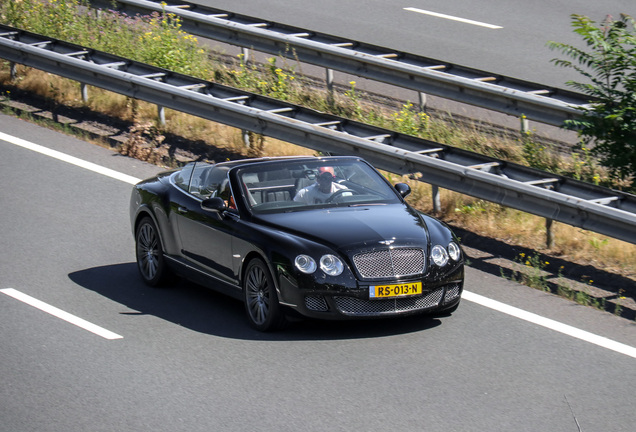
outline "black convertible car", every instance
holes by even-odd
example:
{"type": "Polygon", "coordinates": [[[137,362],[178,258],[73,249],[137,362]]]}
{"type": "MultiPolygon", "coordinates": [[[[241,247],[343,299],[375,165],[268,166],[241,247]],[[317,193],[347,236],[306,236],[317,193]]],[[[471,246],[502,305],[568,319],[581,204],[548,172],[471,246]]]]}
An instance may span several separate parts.
{"type": "Polygon", "coordinates": [[[243,300],[248,320],[258,330],[265,331],[277,329],[289,314],[326,319],[385,317],[416,313],[449,314],[458,307],[463,288],[464,258],[457,239],[446,225],[411,208],[404,200],[411,188],[403,182],[393,186],[369,164],[357,157],[295,157],[252,159],[212,164],[196,162],[141,182],[133,188],[130,205],[130,216],[135,239],[138,268],[144,281],[152,287],[164,283],[170,275],[177,274],[243,300]]]}

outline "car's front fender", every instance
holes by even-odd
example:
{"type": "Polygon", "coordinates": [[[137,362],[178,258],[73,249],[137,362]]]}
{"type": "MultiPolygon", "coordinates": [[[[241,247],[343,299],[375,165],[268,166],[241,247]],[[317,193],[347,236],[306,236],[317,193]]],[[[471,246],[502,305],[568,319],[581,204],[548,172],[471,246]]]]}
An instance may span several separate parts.
{"type": "MultiPolygon", "coordinates": [[[[328,292],[331,287],[348,287],[355,289],[357,285],[355,277],[348,267],[345,257],[341,257],[345,263],[345,270],[340,276],[328,276],[319,268],[312,274],[304,274],[295,267],[294,260],[300,254],[307,254],[318,262],[321,256],[328,253],[335,254],[337,253],[325,245],[270,227],[249,223],[250,241],[244,241],[239,240],[234,244],[233,253],[245,257],[241,262],[241,268],[247,265],[248,259],[256,254],[265,260],[269,266],[279,291],[280,301],[285,304],[298,297],[282,287],[293,287],[297,290],[316,290],[328,292]]],[[[237,273],[242,275],[242,268],[237,273]]]]}

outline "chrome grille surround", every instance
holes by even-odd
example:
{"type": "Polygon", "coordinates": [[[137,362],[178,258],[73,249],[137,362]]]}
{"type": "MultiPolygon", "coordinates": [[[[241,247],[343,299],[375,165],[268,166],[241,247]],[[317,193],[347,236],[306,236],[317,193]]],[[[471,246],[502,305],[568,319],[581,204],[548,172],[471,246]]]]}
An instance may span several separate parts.
{"type": "Polygon", "coordinates": [[[359,253],[353,256],[353,261],[358,272],[363,279],[411,276],[424,273],[425,263],[425,255],[423,250],[419,248],[395,248],[359,253]]]}
{"type": "Polygon", "coordinates": [[[391,299],[368,300],[351,297],[334,296],[334,300],[338,311],[344,315],[353,316],[374,316],[429,309],[439,305],[444,292],[444,288],[439,288],[431,292],[422,296],[391,299]]]}

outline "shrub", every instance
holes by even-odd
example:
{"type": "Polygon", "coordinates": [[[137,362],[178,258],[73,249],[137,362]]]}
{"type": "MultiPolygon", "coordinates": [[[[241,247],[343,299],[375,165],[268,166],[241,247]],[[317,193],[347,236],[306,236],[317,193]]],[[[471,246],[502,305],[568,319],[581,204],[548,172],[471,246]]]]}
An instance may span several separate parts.
{"type": "Polygon", "coordinates": [[[636,33],[635,22],[630,16],[622,14],[620,19],[616,20],[609,16],[599,25],[588,17],[574,14],[572,18],[572,25],[585,42],[588,50],[581,49],[571,45],[549,41],[549,47],[560,51],[574,60],[552,59],[556,65],[574,69],[586,78],[588,82],[569,81],[567,84],[590,97],[590,106],[581,108],[582,114],[580,118],[567,121],[566,127],[578,130],[587,148],[593,143],[592,150],[615,177],[623,180],[630,179],[632,186],[636,186],[636,33]]]}

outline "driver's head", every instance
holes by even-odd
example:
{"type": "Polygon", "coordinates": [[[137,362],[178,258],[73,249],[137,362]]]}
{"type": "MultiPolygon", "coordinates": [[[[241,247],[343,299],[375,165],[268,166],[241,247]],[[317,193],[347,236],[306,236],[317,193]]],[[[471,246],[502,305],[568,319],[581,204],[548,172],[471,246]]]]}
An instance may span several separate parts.
{"type": "Polygon", "coordinates": [[[319,190],[324,193],[331,193],[331,186],[333,181],[335,177],[333,167],[320,167],[318,170],[318,175],[317,179],[319,190]]]}

